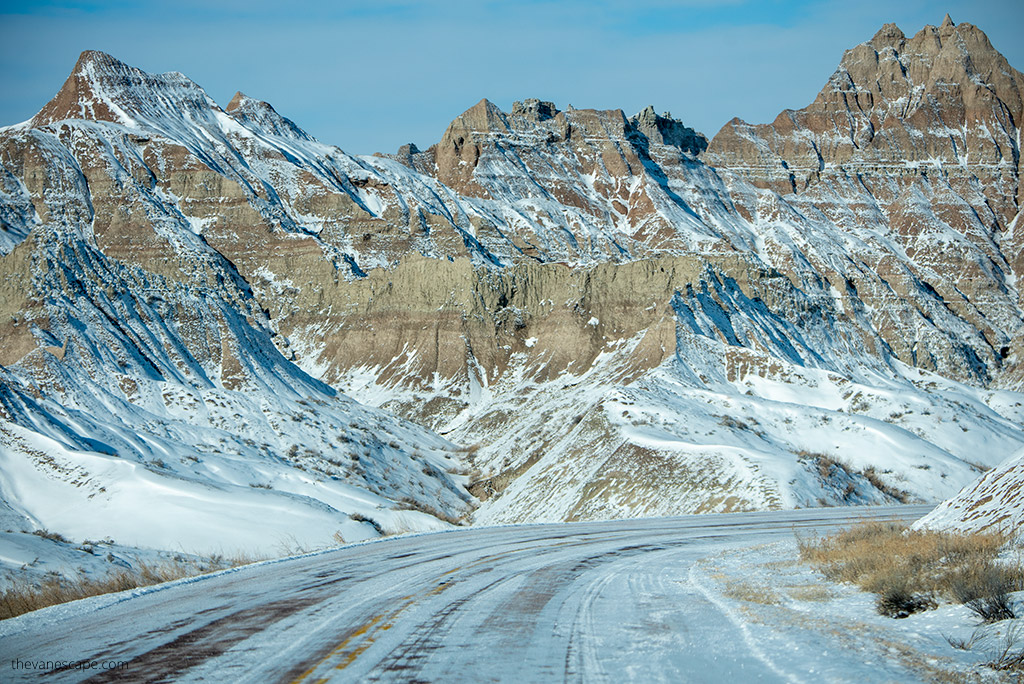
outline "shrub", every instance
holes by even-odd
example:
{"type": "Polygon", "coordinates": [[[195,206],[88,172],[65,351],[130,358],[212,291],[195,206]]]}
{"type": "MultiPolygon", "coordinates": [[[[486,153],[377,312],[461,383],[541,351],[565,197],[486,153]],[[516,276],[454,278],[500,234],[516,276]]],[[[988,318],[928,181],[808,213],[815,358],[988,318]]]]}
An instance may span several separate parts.
{"type": "Polygon", "coordinates": [[[876,608],[879,614],[898,619],[907,617],[912,614],[935,608],[937,604],[931,595],[913,593],[905,586],[895,584],[881,587],[876,602],[876,608]]]}
{"type": "Polygon", "coordinates": [[[799,540],[801,559],[817,566],[826,577],[834,581],[849,582],[878,595],[877,608],[881,614],[899,618],[935,606],[936,596],[966,604],[985,620],[998,619],[1004,605],[1012,612],[1006,594],[1024,588],[1024,568],[997,563],[996,558],[1007,539],[1000,533],[963,534],[929,531],[911,531],[896,523],[872,522],[859,525],[820,540],[799,540]]]}
{"type": "Polygon", "coordinates": [[[35,583],[23,579],[15,578],[7,589],[0,593],[0,620],[9,618],[46,607],[101,594],[112,593],[161,583],[189,576],[193,576],[254,562],[253,558],[240,556],[232,559],[217,558],[190,561],[176,560],[154,565],[138,562],[136,568],[114,572],[102,578],[94,579],[82,576],[68,577],[54,573],[35,583]]]}
{"type": "Polygon", "coordinates": [[[1016,618],[1015,606],[1006,593],[978,598],[964,603],[984,623],[993,623],[1016,618]]]}
{"type": "Polygon", "coordinates": [[[429,505],[418,501],[410,497],[406,496],[399,499],[396,510],[415,510],[426,514],[453,525],[460,526],[464,524],[460,519],[444,513],[429,505]]]}
{"type": "Polygon", "coordinates": [[[954,600],[965,605],[984,623],[992,623],[1016,618],[1015,606],[1010,598],[1009,594],[1022,587],[1022,578],[1012,567],[989,563],[973,563],[953,574],[950,585],[954,600]]]}
{"type": "Polygon", "coordinates": [[[988,663],[989,667],[999,671],[1017,673],[1024,673],[1024,648],[1021,648],[1021,644],[1024,639],[1024,625],[1013,625],[1006,631],[1000,644],[995,648],[992,660],[988,663]]]}
{"type": "Polygon", "coordinates": [[[33,531],[32,534],[49,540],[68,544],[73,543],[62,535],[45,529],[33,531]]]}
{"type": "Polygon", "coordinates": [[[378,534],[382,536],[386,536],[386,533],[378,521],[370,517],[357,512],[349,514],[349,518],[354,521],[368,524],[375,529],[378,534]]]}
{"type": "Polygon", "coordinates": [[[911,498],[910,494],[904,490],[897,489],[884,482],[877,471],[874,467],[868,467],[862,473],[872,486],[884,494],[902,503],[906,503],[910,502],[911,498]]]}

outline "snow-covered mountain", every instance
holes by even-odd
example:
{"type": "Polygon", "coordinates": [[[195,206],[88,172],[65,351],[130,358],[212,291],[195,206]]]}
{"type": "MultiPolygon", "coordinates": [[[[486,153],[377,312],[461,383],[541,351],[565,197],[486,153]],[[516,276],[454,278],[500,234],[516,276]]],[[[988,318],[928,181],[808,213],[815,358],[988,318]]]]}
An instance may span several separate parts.
{"type": "Polygon", "coordinates": [[[710,141],[668,114],[572,109],[528,98],[505,113],[485,99],[465,112],[424,152],[410,144],[391,155],[354,157],[316,140],[269,105],[238,93],[224,109],[181,73],[147,74],[100,52],[85,52],[56,97],[28,122],[0,129],[0,413],[3,511],[11,529],[50,529],[70,537],[115,536],[122,543],[196,549],[250,547],[289,534],[306,545],[434,525],[473,513],[476,522],[562,520],[946,498],[1024,445],[1022,262],[1020,129],[1024,77],[993,49],[979,28],[947,20],[908,39],[892,24],[847,54],[814,103],[757,127],[734,119],[710,141]]]}

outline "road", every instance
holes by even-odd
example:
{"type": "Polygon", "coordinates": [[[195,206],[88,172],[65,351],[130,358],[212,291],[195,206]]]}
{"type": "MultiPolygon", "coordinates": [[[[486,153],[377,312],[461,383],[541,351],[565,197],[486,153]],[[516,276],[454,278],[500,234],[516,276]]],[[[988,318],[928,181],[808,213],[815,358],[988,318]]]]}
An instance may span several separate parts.
{"type": "Polygon", "coordinates": [[[0,622],[0,681],[247,681],[456,682],[787,681],[743,634],[743,624],[699,584],[690,572],[695,562],[729,548],[761,544],[816,530],[821,533],[864,518],[916,519],[930,507],[906,506],[889,508],[849,508],[469,529],[392,539],[248,567],[190,582],[172,584],[117,598],[99,597],[0,622]],[[39,662],[127,662],[116,671],[65,666],[40,676],[39,662]]]}

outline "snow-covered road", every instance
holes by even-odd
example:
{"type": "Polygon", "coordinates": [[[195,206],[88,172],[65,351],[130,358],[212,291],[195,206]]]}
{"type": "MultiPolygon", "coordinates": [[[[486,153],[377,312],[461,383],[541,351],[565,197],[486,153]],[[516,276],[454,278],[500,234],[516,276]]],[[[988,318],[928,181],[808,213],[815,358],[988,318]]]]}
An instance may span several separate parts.
{"type": "Polygon", "coordinates": [[[364,681],[480,682],[485,681],[787,681],[803,679],[788,663],[783,667],[759,647],[741,616],[703,583],[695,562],[727,549],[769,542],[869,518],[916,519],[930,507],[907,506],[890,508],[849,508],[469,529],[391,539],[230,571],[209,577],[58,606],[0,623],[0,681],[37,681],[45,661],[95,662],[95,669],[69,667],[42,677],[43,681],[364,681]],[[127,664],[110,672],[99,668],[119,660],[127,664]]]}

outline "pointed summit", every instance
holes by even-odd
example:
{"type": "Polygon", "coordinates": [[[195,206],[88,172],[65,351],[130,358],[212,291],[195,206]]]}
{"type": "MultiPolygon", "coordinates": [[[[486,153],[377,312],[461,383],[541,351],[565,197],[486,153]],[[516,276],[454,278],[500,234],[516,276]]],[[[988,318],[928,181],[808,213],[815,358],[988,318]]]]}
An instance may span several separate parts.
{"type": "Polygon", "coordinates": [[[877,50],[887,47],[892,47],[898,50],[903,47],[906,37],[902,30],[894,23],[886,23],[878,30],[869,43],[877,50]]]}
{"type": "Polygon", "coordinates": [[[294,139],[313,140],[311,136],[289,119],[279,114],[269,103],[249,97],[239,90],[233,97],[225,110],[228,115],[250,130],[265,134],[294,139]]]}
{"type": "Polygon", "coordinates": [[[71,73],[57,94],[32,120],[32,126],[42,126],[66,119],[81,119],[112,122],[128,126],[163,118],[172,112],[179,117],[183,111],[202,111],[217,107],[202,88],[179,72],[150,74],[131,66],[102,51],[87,50],[82,52],[71,73]]]}
{"type": "Polygon", "coordinates": [[[492,102],[484,98],[457,117],[449,126],[449,131],[463,131],[467,133],[496,131],[507,132],[509,129],[505,113],[492,102]]]}
{"type": "Polygon", "coordinates": [[[226,108],[225,111],[229,113],[239,108],[243,103],[252,98],[250,98],[240,91],[236,91],[226,108]]]}
{"type": "Polygon", "coordinates": [[[475,193],[481,189],[473,184],[472,175],[485,145],[491,137],[509,133],[510,129],[506,114],[492,102],[484,98],[454,119],[448,127],[439,142],[434,148],[438,179],[464,192],[471,184],[475,193]]]}
{"type": "Polygon", "coordinates": [[[940,28],[951,28],[955,27],[955,24],[951,18],[950,14],[946,13],[943,21],[940,28]]]}
{"type": "Polygon", "coordinates": [[[116,121],[120,122],[121,118],[114,113],[106,102],[95,97],[97,82],[103,79],[104,75],[129,77],[130,67],[108,54],[100,51],[86,50],[81,53],[72,71],[54,98],[43,107],[32,120],[33,126],[40,126],[66,119],[86,119],[116,121]]]}

